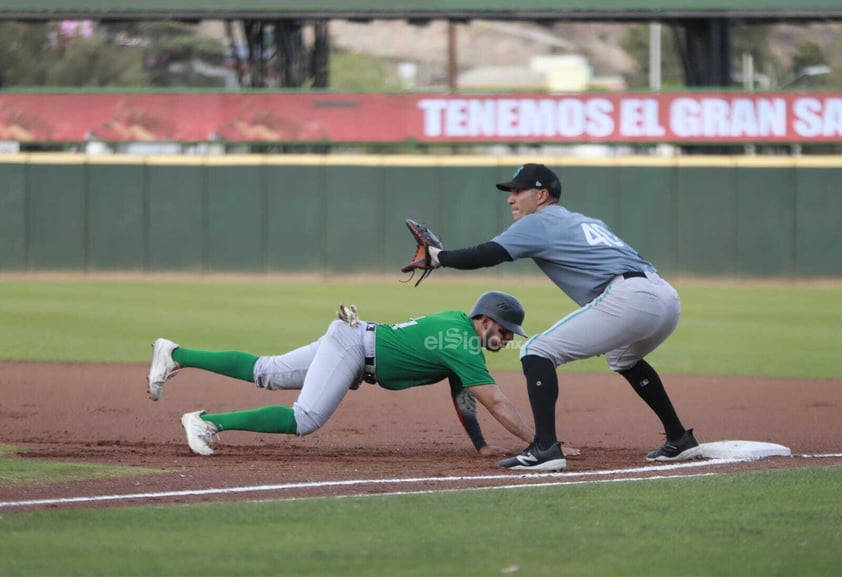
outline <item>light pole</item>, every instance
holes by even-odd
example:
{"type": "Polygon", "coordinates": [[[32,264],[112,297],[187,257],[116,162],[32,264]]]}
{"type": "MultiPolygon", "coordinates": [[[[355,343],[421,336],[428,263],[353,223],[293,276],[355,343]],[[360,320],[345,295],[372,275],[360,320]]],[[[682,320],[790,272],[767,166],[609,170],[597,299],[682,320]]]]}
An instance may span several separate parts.
{"type": "Polygon", "coordinates": [[[649,86],[652,91],[660,91],[662,82],[661,76],[662,62],[661,29],[661,23],[654,22],[650,24],[650,39],[649,62],[649,86]]]}
{"type": "Polygon", "coordinates": [[[792,86],[805,84],[809,85],[809,78],[831,74],[831,67],[824,65],[810,65],[802,68],[788,81],[780,85],[781,88],[792,86]]]}
{"type": "MultiPolygon", "coordinates": [[[[784,88],[794,86],[809,85],[809,79],[813,77],[822,76],[832,73],[831,67],[824,65],[812,65],[801,68],[792,79],[780,85],[780,88],[784,88]]],[[[793,156],[800,156],[802,151],[802,145],[796,142],[791,148],[793,156]]]]}

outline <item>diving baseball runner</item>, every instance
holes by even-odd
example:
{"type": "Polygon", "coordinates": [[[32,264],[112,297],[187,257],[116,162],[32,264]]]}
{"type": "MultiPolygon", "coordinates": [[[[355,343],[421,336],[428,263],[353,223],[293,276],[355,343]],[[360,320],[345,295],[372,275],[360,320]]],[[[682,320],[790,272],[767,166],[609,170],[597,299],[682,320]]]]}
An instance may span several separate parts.
{"type": "Polygon", "coordinates": [[[480,296],[469,314],[455,310],[426,315],[397,324],[380,324],[359,320],[356,308],[340,306],[339,319],[332,322],[323,336],[316,341],[281,355],[260,356],[238,351],[207,351],[185,348],[167,339],[157,339],[153,346],[153,357],[148,377],[148,392],[152,400],[159,400],[165,382],[180,369],[193,367],[254,383],[267,390],[301,389],[292,407],[275,405],[227,413],[209,414],[203,411],[188,412],[182,418],[189,446],[196,454],[209,455],[213,453],[211,446],[218,432],[234,430],[307,436],[322,427],[335,412],[348,391],[357,387],[363,381],[391,390],[402,390],[448,380],[459,419],[478,451],[484,455],[497,454],[486,445],[476,414],[476,401],[484,405],[500,424],[516,437],[529,442],[534,433],[490,375],[482,349],[494,352],[501,350],[516,335],[527,336],[521,326],[525,313],[519,301],[507,293],[490,291],[480,296]]]}
{"type": "Polygon", "coordinates": [[[622,375],[659,418],[664,427],[667,442],[647,455],[647,460],[678,461],[700,456],[700,450],[691,430],[686,430],[679,419],[656,371],[644,359],[674,332],[680,316],[679,296],[670,284],[659,276],[654,266],[612,232],[603,221],[571,211],[560,205],[561,185],[556,173],[541,164],[526,164],[516,170],[511,180],[497,184],[498,189],[506,192],[514,223],[490,241],[470,248],[451,250],[428,247],[429,265],[465,269],[487,267],[522,258],[531,258],[549,279],[581,307],[526,341],[520,353],[536,429],[535,440],[522,454],[500,461],[500,466],[513,469],[558,470],[567,465],[556,435],[555,409],[559,391],[556,369],[559,365],[603,354],[611,370],[622,375]]]}

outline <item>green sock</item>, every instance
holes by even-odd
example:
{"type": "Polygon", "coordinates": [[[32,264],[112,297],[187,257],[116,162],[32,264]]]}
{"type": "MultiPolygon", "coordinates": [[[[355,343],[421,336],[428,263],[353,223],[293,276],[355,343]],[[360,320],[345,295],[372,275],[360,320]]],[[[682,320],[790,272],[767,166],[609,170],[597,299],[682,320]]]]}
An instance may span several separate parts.
{"type": "Polygon", "coordinates": [[[229,430],[236,430],[269,433],[297,434],[297,427],[293,410],[288,407],[276,405],[277,406],[267,406],[255,409],[215,414],[204,414],[201,418],[206,421],[212,422],[217,427],[218,431],[229,430]]]}
{"type": "Polygon", "coordinates": [[[172,359],[182,367],[200,368],[215,373],[250,382],[254,382],[253,370],[255,364],[259,357],[249,353],[236,351],[206,351],[177,347],[172,354],[172,359]]]}

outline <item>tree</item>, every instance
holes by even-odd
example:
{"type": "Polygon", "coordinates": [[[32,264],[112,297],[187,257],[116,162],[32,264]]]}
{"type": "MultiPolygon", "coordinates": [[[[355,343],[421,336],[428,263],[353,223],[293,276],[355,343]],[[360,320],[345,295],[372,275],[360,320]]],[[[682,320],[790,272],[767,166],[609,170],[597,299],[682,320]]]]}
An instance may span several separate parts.
{"type": "Polygon", "coordinates": [[[828,85],[836,87],[842,87],[842,37],[837,37],[829,49],[828,63],[832,70],[830,75],[828,77],[828,85]]]}
{"type": "Polygon", "coordinates": [[[196,35],[192,26],[180,22],[164,21],[139,23],[128,25],[120,36],[124,41],[141,46],[144,64],[149,76],[149,82],[152,86],[167,87],[185,86],[189,87],[220,86],[219,74],[209,75],[210,69],[223,67],[227,57],[225,45],[221,41],[196,35]]]}
{"type": "MultiPolygon", "coordinates": [[[[636,71],[626,79],[630,88],[649,88],[649,78],[650,30],[649,25],[634,25],[629,27],[621,42],[622,47],[632,58],[636,63],[636,71]]],[[[684,76],[673,34],[668,26],[661,26],[661,77],[663,86],[674,87],[684,87],[684,76]]]]}
{"type": "Polygon", "coordinates": [[[0,24],[0,63],[6,87],[17,86],[141,86],[148,82],[142,67],[141,53],[134,49],[126,49],[112,44],[100,32],[87,39],[81,36],[63,37],[55,23],[27,23],[7,22],[0,24]]]}
{"type": "MultiPolygon", "coordinates": [[[[755,69],[773,78],[780,74],[780,65],[771,51],[768,39],[770,30],[768,26],[754,25],[737,25],[731,29],[733,48],[733,70],[740,71],[742,65],[741,60],[744,53],[752,54],[755,69]]],[[[630,26],[622,41],[622,46],[637,64],[635,73],[626,80],[631,87],[649,87],[649,57],[650,45],[648,25],[630,26]]],[[[661,39],[662,51],[662,83],[667,86],[684,87],[684,73],[675,41],[675,36],[670,26],[663,26],[661,39]]]]}
{"type": "Polygon", "coordinates": [[[147,84],[148,78],[143,68],[142,55],[137,49],[122,47],[97,39],[73,38],[61,48],[58,54],[54,54],[44,62],[44,71],[43,84],[49,86],[95,87],[118,86],[122,87],[141,86],[147,84]]]}
{"type": "Polygon", "coordinates": [[[742,72],[742,60],[744,53],[752,56],[755,73],[764,75],[768,80],[771,86],[778,84],[778,80],[782,74],[783,67],[771,50],[771,43],[769,39],[771,29],[768,25],[746,24],[742,24],[732,27],[733,60],[732,65],[732,70],[742,72]]]}
{"type": "Polygon", "coordinates": [[[811,40],[807,40],[800,45],[792,57],[791,64],[791,72],[794,82],[798,83],[802,80],[810,85],[823,85],[827,84],[828,79],[826,74],[814,76],[805,76],[805,71],[812,67],[829,65],[823,49],[819,44],[811,40]]]}
{"type": "Polygon", "coordinates": [[[225,47],[221,42],[195,35],[189,25],[175,22],[97,23],[92,37],[62,36],[57,23],[28,23],[0,22],[0,67],[4,86],[98,87],[114,86],[131,87],[220,86],[227,71],[222,67],[226,58],[225,47]]]}
{"type": "Polygon", "coordinates": [[[47,39],[49,28],[46,24],[38,23],[0,22],[0,69],[3,75],[3,82],[6,87],[15,86],[31,86],[43,84],[44,74],[41,56],[47,44],[47,39]]]}
{"type": "Polygon", "coordinates": [[[389,74],[387,62],[382,59],[372,56],[336,50],[331,54],[330,65],[330,84],[332,90],[365,92],[378,91],[393,91],[402,89],[399,78],[389,74]]]}

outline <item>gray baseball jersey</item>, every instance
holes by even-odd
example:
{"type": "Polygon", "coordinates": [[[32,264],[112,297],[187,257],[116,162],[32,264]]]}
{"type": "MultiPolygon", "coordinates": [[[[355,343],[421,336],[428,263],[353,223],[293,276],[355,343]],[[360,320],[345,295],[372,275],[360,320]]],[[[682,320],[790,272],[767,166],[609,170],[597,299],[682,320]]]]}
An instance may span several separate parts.
{"type": "Polygon", "coordinates": [[[659,277],[653,265],[615,235],[603,221],[570,211],[553,203],[536,212],[522,216],[505,231],[492,240],[505,248],[513,259],[530,257],[554,283],[581,307],[542,332],[534,335],[521,347],[520,356],[535,355],[550,359],[556,366],[602,354],[613,371],[629,369],[660,345],[675,330],[680,314],[679,297],[673,287],[659,277]],[[645,273],[645,277],[623,278],[624,271],[645,273]]]}
{"type": "Polygon", "coordinates": [[[530,257],[552,281],[575,302],[582,306],[599,296],[616,276],[629,271],[656,272],[655,267],[614,234],[603,221],[570,211],[560,205],[552,204],[535,213],[523,216],[507,229],[492,240],[506,249],[513,259],[530,257]]]}

